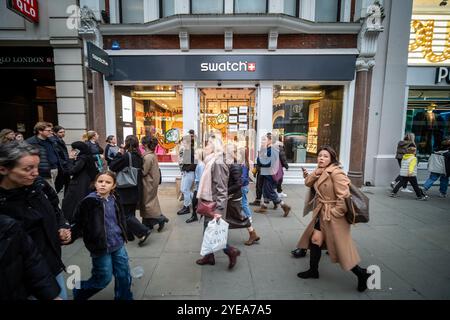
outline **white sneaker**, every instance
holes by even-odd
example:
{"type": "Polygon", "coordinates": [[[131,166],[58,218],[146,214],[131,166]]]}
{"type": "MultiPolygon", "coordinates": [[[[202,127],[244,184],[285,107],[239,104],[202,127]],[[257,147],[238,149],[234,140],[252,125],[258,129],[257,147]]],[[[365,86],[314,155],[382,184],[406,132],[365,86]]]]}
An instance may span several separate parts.
{"type": "Polygon", "coordinates": [[[440,193],[439,197],[442,198],[446,198],[447,196],[447,194],[441,193],[440,193]]]}
{"type": "Polygon", "coordinates": [[[410,188],[401,188],[401,191],[405,193],[412,193],[415,191],[408,189],[410,188]]]}
{"type": "Polygon", "coordinates": [[[278,196],[281,198],[286,198],[287,196],[287,194],[283,193],[278,193],[278,196]]]}

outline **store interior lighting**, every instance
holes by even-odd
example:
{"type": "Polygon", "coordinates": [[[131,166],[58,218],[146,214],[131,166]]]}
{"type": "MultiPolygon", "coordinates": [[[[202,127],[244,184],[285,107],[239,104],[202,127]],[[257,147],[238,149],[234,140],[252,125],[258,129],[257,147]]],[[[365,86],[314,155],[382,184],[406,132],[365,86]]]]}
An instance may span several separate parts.
{"type": "Polygon", "coordinates": [[[319,90],[280,90],[279,93],[280,96],[289,96],[306,95],[321,95],[323,91],[319,90]]]}
{"type": "Polygon", "coordinates": [[[176,91],[166,90],[152,90],[150,91],[133,91],[132,94],[133,98],[149,98],[153,97],[160,98],[164,97],[165,98],[171,98],[169,97],[175,98],[176,96],[176,91]]]}

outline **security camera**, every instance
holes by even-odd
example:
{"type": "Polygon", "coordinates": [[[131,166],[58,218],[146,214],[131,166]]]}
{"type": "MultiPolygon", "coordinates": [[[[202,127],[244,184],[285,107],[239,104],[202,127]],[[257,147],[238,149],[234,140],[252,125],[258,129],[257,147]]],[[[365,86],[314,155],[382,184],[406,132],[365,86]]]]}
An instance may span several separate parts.
{"type": "Polygon", "coordinates": [[[222,83],[219,81],[217,84],[219,87],[222,86],[222,83]]]}

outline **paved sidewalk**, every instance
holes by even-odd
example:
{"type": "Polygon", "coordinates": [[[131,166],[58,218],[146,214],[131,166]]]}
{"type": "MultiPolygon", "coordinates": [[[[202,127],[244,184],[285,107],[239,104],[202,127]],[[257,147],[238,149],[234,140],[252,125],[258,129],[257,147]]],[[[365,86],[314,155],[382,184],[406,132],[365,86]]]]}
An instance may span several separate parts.
{"type": "MultiPolygon", "coordinates": [[[[450,299],[450,198],[438,198],[438,188],[430,189],[430,200],[425,202],[415,200],[414,194],[399,192],[399,198],[390,198],[388,188],[369,188],[365,190],[371,201],[371,223],[354,226],[352,233],[362,259],[361,266],[378,265],[381,269],[381,289],[357,293],[356,288],[356,278],[352,273],[343,271],[337,264],[332,264],[327,255],[323,254],[320,265],[320,279],[299,279],[295,274],[308,268],[309,258],[296,259],[289,255],[312,215],[302,217],[305,187],[297,185],[286,185],[283,191],[289,195],[285,201],[294,208],[289,217],[283,218],[281,209],[268,210],[267,214],[254,213],[254,226],[261,238],[260,243],[249,247],[243,245],[248,236],[247,230],[230,230],[228,243],[239,248],[242,253],[233,271],[227,271],[228,259],[222,252],[216,253],[216,266],[197,266],[194,261],[199,258],[203,223],[184,223],[189,215],[177,216],[176,211],[182,206],[175,196],[175,185],[167,183],[160,186],[160,203],[170,221],[161,233],[153,231],[145,247],[138,247],[137,240],[127,245],[131,268],[142,266],[145,272],[143,277],[134,279],[132,289],[135,299],[276,299],[450,299]]],[[[80,265],[84,281],[90,274],[90,257],[81,240],[63,250],[63,259],[66,265],[80,265]]],[[[92,299],[113,299],[113,281],[106,289],[92,299]]],[[[254,200],[254,184],[249,199],[254,200]]]]}

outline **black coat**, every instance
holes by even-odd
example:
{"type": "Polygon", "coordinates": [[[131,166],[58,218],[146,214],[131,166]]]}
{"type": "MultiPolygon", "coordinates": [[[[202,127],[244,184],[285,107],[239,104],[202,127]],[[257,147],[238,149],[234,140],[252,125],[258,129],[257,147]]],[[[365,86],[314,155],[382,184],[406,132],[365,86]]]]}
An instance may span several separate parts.
{"type": "Polygon", "coordinates": [[[61,139],[55,136],[49,138],[53,143],[56,148],[57,153],[60,160],[60,165],[64,172],[65,174],[70,168],[71,163],[70,163],[68,150],[64,140],[61,139]]]}
{"type": "MultiPolygon", "coordinates": [[[[38,171],[39,169],[39,174],[41,177],[50,178],[51,176],[50,170],[52,169],[47,155],[47,150],[44,145],[44,142],[36,136],[34,136],[27,139],[26,142],[34,146],[39,149],[39,151],[40,161],[38,171]]],[[[59,157],[58,151],[58,147],[55,141],[51,139],[47,139],[52,145],[58,158],[58,167],[61,168],[61,161],[59,157]]]]}
{"type": "Polygon", "coordinates": [[[69,222],[73,222],[73,216],[77,206],[92,190],[91,186],[98,172],[91,154],[88,149],[87,145],[82,142],[76,142],[72,144],[76,149],[81,150],[68,173],[72,176],[66,193],[62,203],[62,209],[66,218],[69,222]]]}
{"type": "MultiPolygon", "coordinates": [[[[93,254],[100,255],[107,253],[107,239],[105,225],[105,214],[103,204],[100,200],[92,197],[87,197],[81,202],[76,211],[75,215],[74,224],[72,228],[72,239],[74,240],[78,237],[83,236],[83,240],[87,249],[93,254]]],[[[122,235],[125,242],[127,238],[126,225],[126,219],[119,199],[116,198],[115,205],[117,221],[122,231],[122,235]]]]}
{"type": "Polygon", "coordinates": [[[40,253],[42,254],[54,276],[58,275],[65,268],[61,258],[61,244],[59,239],[58,230],[66,225],[60,210],[55,210],[56,201],[55,196],[56,194],[44,179],[36,179],[33,185],[10,190],[0,189],[0,214],[6,215],[18,221],[33,241],[40,253]],[[53,191],[52,195],[49,190],[53,191]]]}
{"type": "MultiPolygon", "coordinates": [[[[124,205],[137,205],[140,200],[140,193],[142,189],[142,172],[143,160],[141,156],[137,151],[131,152],[132,163],[132,167],[139,169],[138,178],[138,186],[126,188],[117,188],[117,193],[119,194],[121,203],[124,205]]],[[[109,164],[109,169],[117,173],[121,171],[125,168],[129,166],[129,160],[128,151],[123,155],[119,153],[113,161],[109,164]]]]}
{"type": "Polygon", "coordinates": [[[228,166],[229,170],[228,189],[228,196],[232,199],[237,199],[241,197],[242,197],[242,189],[241,191],[242,183],[242,169],[241,165],[234,163],[229,165],[228,166]]]}
{"type": "Polygon", "coordinates": [[[288,162],[286,156],[285,147],[283,145],[279,145],[279,155],[281,164],[287,171],[289,168],[288,162]]]}
{"type": "Polygon", "coordinates": [[[0,301],[9,300],[26,300],[31,294],[38,299],[55,299],[59,294],[60,288],[46,261],[40,253],[30,237],[26,233],[21,226],[19,222],[5,215],[0,215],[0,297],[0,301]]]}

